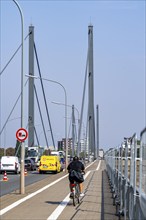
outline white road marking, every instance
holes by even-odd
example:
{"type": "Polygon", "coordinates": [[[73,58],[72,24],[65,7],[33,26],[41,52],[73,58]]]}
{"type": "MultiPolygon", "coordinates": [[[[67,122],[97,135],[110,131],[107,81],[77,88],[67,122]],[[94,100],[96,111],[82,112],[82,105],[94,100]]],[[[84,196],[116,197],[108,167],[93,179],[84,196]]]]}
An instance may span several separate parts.
{"type": "MultiPolygon", "coordinates": [[[[68,174],[66,174],[66,175],[49,184],[33,193],[17,201],[12,204],[1,210],[0,211],[0,216],[4,214],[17,206],[22,203],[31,198],[39,193],[40,193],[53,185],[60,181],[68,176],[68,174]]],[[[95,161],[93,162],[86,167],[86,169],[92,165],[95,161]]],[[[87,175],[88,172],[91,172],[89,171],[86,173],[85,178],[90,174],[87,175]]]]}
{"type": "MultiPolygon", "coordinates": [[[[70,192],[60,204],[54,211],[47,219],[48,220],[56,220],[62,212],[67,205],[70,200],[69,196],[70,194],[70,192]]],[[[84,179],[86,179],[90,172],[89,170],[85,175],[84,179]]]]}
{"type": "Polygon", "coordinates": [[[17,206],[23,202],[31,198],[39,193],[40,193],[50,187],[63,179],[69,175],[67,173],[66,175],[49,184],[33,193],[17,201],[5,208],[1,210],[0,211],[0,215],[2,215],[9,211],[13,208],[17,206]]]}
{"type": "Polygon", "coordinates": [[[68,194],[65,198],[55,210],[47,219],[48,220],[54,220],[58,218],[58,217],[66,206],[70,200],[69,195],[71,194],[68,194]]]}
{"type": "MultiPolygon", "coordinates": [[[[56,209],[54,211],[47,219],[48,220],[57,220],[57,219],[62,212],[65,208],[70,200],[69,195],[71,194],[69,193],[56,209]]],[[[96,171],[99,170],[101,162],[100,160],[96,169],[96,171]]],[[[91,171],[89,171],[85,174],[84,179],[86,179],[88,175],[89,175],[91,171]]],[[[89,165],[88,166],[88,167],[92,165],[91,164],[95,163],[93,162],[89,165]]]]}
{"type": "Polygon", "coordinates": [[[96,171],[99,170],[100,164],[101,164],[101,160],[100,160],[96,169],[96,171]]]}

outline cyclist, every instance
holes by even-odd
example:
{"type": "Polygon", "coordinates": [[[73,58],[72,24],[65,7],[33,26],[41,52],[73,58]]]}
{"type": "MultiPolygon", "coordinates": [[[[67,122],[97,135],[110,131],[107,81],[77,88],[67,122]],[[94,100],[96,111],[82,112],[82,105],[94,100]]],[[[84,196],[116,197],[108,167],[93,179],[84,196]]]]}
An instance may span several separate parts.
{"type": "Polygon", "coordinates": [[[83,180],[79,181],[79,184],[80,196],[84,196],[83,189],[83,184],[82,182],[84,181],[82,173],[86,174],[85,173],[85,168],[82,162],[78,160],[80,159],[76,156],[74,158],[73,156],[73,161],[69,164],[67,168],[69,173],[69,177],[70,185],[69,183],[70,189],[71,194],[70,192],[70,198],[72,198],[72,184],[73,184],[75,180],[73,176],[71,176],[71,171],[74,170],[77,172],[79,172],[81,175],[82,179],[83,180]]]}

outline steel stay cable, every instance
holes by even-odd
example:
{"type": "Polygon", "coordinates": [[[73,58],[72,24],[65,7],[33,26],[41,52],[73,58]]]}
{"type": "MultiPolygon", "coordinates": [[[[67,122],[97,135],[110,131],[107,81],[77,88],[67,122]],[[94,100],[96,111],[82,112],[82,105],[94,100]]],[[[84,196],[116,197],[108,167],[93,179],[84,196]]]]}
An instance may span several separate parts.
{"type": "MultiPolygon", "coordinates": [[[[10,59],[4,67],[0,73],[0,77],[4,71],[12,60],[19,50],[21,48],[22,44],[20,44],[20,45],[14,53],[10,59]]],[[[26,40],[27,38],[31,33],[32,32],[28,33],[28,35],[23,39],[26,40]]]]}
{"type": "MultiPolygon", "coordinates": [[[[1,135],[7,123],[15,108],[21,96],[21,93],[20,93],[11,111],[7,119],[2,128],[0,132],[0,136],[1,135]]],[[[23,86],[27,86],[26,85],[28,81],[28,80],[27,78],[25,85],[23,86]]]]}
{"type": "Polygon", "coordinates": [[[34,84],[34,89],[37,103],[38,104],[38,108],[40,115],[41,120],[43,129],[46,142],[47,146],[49,146],[48,143],[47,137],[46,134],[45,127],[42,114],[40,105],[39,100],[37,93],[36,87],[34,84]]]}
{"type": "Polygon", "coordinates": [[[42,88],[44,99],[46,110],[48,120],[50,128],[52,140],[54,146],[55,148],[55,144],[52,130],[51,122],[48,110],[46,99],[44,88],[42,80],[41,72],[38,58],[37,51],[35,43],[34,44],[34,48],[37,64],[38,70],[39,72],[40,80],[42,88]]]}

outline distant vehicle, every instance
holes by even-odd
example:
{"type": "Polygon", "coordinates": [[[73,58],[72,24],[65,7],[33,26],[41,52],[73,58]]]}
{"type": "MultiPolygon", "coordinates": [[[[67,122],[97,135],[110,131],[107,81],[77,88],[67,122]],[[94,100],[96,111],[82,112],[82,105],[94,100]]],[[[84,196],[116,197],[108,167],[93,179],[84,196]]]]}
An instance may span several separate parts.
{"type": "Polygon", "coordinates": [[[58,151],[60,156],[66,157],[65,156],[65,152],[63,151],[58,151]]]}
{"type": "Polygon", "coordinates": [[[51,151],[51,155],[53,155],[60,156],[60,155],[59,151],[51,151]]]}
{"type": "Polygon", "coordinates": [[[61,171],[61,168],[60,157],[55,155],[50,155],[48,156],[45,155],[41,156],[41,157],[39,169],[39,172],[40,174],[43,173],[50,171],[56,173],[57,173],[61,171]]]}
{"type": "Polygon", "coordinates": [[[39,146],[35,146],[33,147],[28,147],[28,154],[27,158],[31,159],[37,164],[40,158],[43,154],[44,150],[44,148],[39,146]]]}
{"type": "Polygon", "coordinates": [[[65,152],[63,151],[58,151],[52,150],[51,153],[51,155],[56,155],[61,157],[65,157],[65,152]]]}
{"type": "Polygon", "coordinates": [[[85,157],[85,161],[88,161],[90,159],[87,157],[85,157]]]}
{"type": "Polygon", "coordinates": [[[103,159],[104,157],[104,153],[103,149],[99,149],[99,159],[103,159]]]}
{"type": "Polygon", "coordinates": [[[58,156],[60,157],[61,169],[62,170],[66,169],[65,168],[65,152],[63,151],[51,151],[51,155],[58,156]]]}
{"type": "Polygon", "coordinates": [[[93,162],[94,161],[94,157],[95,156],[91,155],[89,157],[89,162],[93,162]]]}
{"type": "Polygon", "coordinates": [[[20,173],[20,164],[18,158],[19,157],[13,156],[2,156],[0,166],[0,173],[5,172],[3,171],[10,172],[14,172],[16,174],[20,173]]]}
{"type": "Polygon", "coordinates": [[[25,164],[25,169],[29,170],[27,171],[32,171],[36,170],[36,165],[32,159],[26,158],[24,162],[25,164]]]}

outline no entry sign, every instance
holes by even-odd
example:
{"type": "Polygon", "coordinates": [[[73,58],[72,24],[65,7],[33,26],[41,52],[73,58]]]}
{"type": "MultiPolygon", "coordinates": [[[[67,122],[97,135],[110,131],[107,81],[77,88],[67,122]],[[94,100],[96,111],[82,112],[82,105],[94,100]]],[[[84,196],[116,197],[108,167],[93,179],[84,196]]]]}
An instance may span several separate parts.
{"type": "Polygon", "coordinates": [[[26,129],[22,128],[21,127],[18,131],[17,129],[16,136],[17,140],[21,142],[25,141],[27,139],[28,135],[28,133],[26,129]]]}

